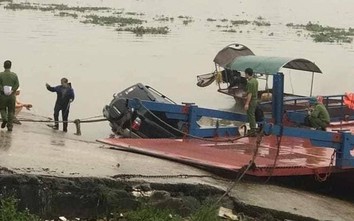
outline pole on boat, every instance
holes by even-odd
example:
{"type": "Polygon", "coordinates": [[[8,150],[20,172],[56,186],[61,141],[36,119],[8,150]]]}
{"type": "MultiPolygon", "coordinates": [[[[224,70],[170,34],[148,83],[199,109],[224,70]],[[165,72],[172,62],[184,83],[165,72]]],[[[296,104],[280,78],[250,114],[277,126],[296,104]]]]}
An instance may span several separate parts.
{"type": "Polygon", "coordinates": [[[312,72],[311,86],[310,95],[311,97],[313,93],[314,76],[314,72],[312,72]]]}
{"type": "MultiPolygon", "coordinates": [[[[218,74],[218,73],[219,69],[218,71],[218,66],[216,62],[214,63],[215,65],[215,73],[218,74]]],[[[220,82],[218,82],[218,86],[220,90],[221,89],[220,82]]],[[[217,75],[216,77],[218,77],[217,75]]],[[[218,80],[217,79],[217,81],[218,81],[218,80]]]]}
{"type": "Polygon", "coordinates": [[[274,119],[274,123],[277,125],[282,125],[283,111],[283,101],[284,81],[284,77],[283,73],[279,72],[275,74],[273,78],[273,88],[272,107],[272,118],[274,119]]]}

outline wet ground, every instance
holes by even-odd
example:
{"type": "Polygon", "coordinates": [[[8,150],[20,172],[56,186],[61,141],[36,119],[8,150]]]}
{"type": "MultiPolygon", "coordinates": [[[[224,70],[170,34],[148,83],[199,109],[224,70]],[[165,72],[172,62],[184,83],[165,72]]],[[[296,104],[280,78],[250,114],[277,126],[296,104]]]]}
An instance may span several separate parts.
{"type": "MultiPolygon", "coordinates": [[[[13,132],[9,133],[4,130],[0,130],[0,184],[2,188],[2,194],[14,191],[23,198],[23,202],[38,202],[33,206],[33,210],[49,216],[60,215],[75,216],[75,211],[82,211],[76,215],[87,216],[100,214],[111,203],[130,205],[134,205],[135,201],[131,196],[135,186],[139,184],[146,184],[156,191],[178,192],[199,199],[204,198],[208,195],[220,196],[231,183],[205,171],[182,164],[127,152],[109,149],[109,146],[102,145],[72,134],[73,130],[66,133],[59,131],[53,131],[43,123],[23,122],[22,125],[16,125],[13,132]],[[114,198],[128,201],[109,201],[103,197],[108,190],[109,195],[113,194],[114,198]],[[84,208],[95,206],[96,210],[84,210],[84,208]],[[97,205],[104,198],[106,203],[97,205]],[[70,201],[74,204],[70,206],[70,201]],[[186,176],[178,176],[182,174],[186,176]]],[[[242,181],[232,190],[228,199],[231,200],[234,208],[252,215],[259,213],[270,213],[279,218],[295,220],[352,220],[354,216],[354,203],[303,191],[263,183],[242,181]]],[[[24,115],[25,118],[40,119],[29,115],[24,115]]]]}

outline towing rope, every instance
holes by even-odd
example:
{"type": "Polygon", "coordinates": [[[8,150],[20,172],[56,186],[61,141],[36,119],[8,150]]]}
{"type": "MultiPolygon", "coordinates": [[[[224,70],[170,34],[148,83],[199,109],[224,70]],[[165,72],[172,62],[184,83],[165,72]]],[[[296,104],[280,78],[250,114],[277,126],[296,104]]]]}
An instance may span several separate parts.
{"type": "Polygon", "coordinates": [[[229,180],[219,177],[211,175],[205,175],[187,174],[168,175],[152,175],[134,174],[117,174],[117,175],[110,176],[115,179],[122,179],[124,180],[138,178],[159,179],[164,179],[179,178],[183,179],[194,178],[210,178],[218,180],[227,181],[229,180]]]}
{"type": "Polygon", "coordinates": [[[333,166],[334,164],[334,159],[337,151],[336,150],[335,148],[331,156],[330,162],[328,167],[328,171],[326,173],[322,178],[316,169],[314,172],[315,172],[315,179],[320,182],[322,182],[326,181],[329,176],[331,175],[333,166]]]}
{"type": "Polygon", "coordinates": [[[98,122],[107,121],[107,119],[105,118],[95,119],[93,118],[103,117],[99,115],[97,116],[89,117],[85,118],[72,120],[64,121],[55,121],[50,118],[47,119],[49,120],[42,120],[24,119],[20,119],[18,120],[24,122],[43,123],[71,123],[75,124],[76,130],[75,136],[76,135],[80,136],[81,134],[81,123],[94,123],[98,122]]]}
{"type": "Polygon", "coordinates": [[[276,166],[279,155],[280,155],[281,143],[283,135],[283,126],[281,126],[280,133],[281,134],[276,136],[277,142],[277,150],[276,155],[274,159],[274,161],[269,174],[267,180],[264,182],[267,183],[269,181],[272,176],[276,166]]]}
{"type": "Polygon", "coordinates": [[[255,161],[257,156],[258,152],[262,139],[264,135],[263,131],[263,127],[260,132],[257,134],[256,147],[251,160],[250,160],[248,165],[247,166],[245,165],[239,172],[239,174],[242,170],[242,173],[237,177],[235,181],[233,181],[229,187],[221,197],[216,201],[215,205],[219,204],[222,199],[231,192],[231,191],[241,180],[248,171],[250,168],[255,169],[256,167],[255,161]]]}

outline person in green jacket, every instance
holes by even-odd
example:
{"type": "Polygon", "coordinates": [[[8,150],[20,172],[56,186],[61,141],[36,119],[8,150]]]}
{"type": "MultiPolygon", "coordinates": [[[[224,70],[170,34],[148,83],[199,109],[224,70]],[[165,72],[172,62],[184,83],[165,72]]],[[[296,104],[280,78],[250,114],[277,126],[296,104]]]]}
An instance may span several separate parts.
{"type": "Polygon", "coordinates": [[[328,112],[325,106],[321,103],[320,104],[316,98],[317,97],[311,97],[309,100],[309,104],[310,106],[309,111],[309,115],[308,117],[310,126],[318,130],[323,130],[325,131],[330,122],[330,117],[328,112]]]}
{"type": "Polygon", "coordinates": [[[256,78],[254,76],[253,69],[249,68],[248,67],[245,71],[246,77],[248,81],[247,83],[246,90],[246,99],[244,107],[247,113],[247,118],[250,125],[250,129],[249,134],[251,136],[255,136],[256,134],[256,123],[255,112],[257,104],[258,86],[258,82],[256,78]]]}
{"type": "Polygon", "coordinates": [[[13,121],[15,112],[16,96],[16,92],[19,87],[19,81],[17,75],[13,72],[10,71],[12,64],[11,60],[6,60],[4,63],[4,72],[0,72],[0,110],[2,121],[1,128],[5,128],[7,126],[8,131],[12,131],[13,127],[13,121]]]}

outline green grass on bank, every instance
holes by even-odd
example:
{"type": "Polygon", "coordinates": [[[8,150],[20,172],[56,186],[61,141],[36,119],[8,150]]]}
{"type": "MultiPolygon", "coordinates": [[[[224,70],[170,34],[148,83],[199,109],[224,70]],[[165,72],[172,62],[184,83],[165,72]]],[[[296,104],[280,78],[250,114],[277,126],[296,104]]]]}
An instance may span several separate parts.
{"type": "Polygon", "coordinates": [[[0,221],[37,221],[41,220],[37,216],[30,213],[27,209],[23,211],[18,210],[18,202],[16,199],[12,198],[5,198],[0,200],[0,221]]]}
{"type": "MultiPolygon", "coordinates": [[[[129,211],[123,214],[119,213],[114,213],[113,217],[104,220],[117,221],[178,221],[221,221],[222,219],[217,216],[217,206],[211,206],[208,204],[202,206],[194,213],[190,217],[183,218],[172,211],[168,209],[159,209],[152,206],[144,203],[136,210],[129,211]]],[[[31,214],[28,209],[22,211],[18,209],[18,202],[15,198],[9,197],[0,200],[0,221],[39,221],[41,220],[38,216],[31,214]]]]}

